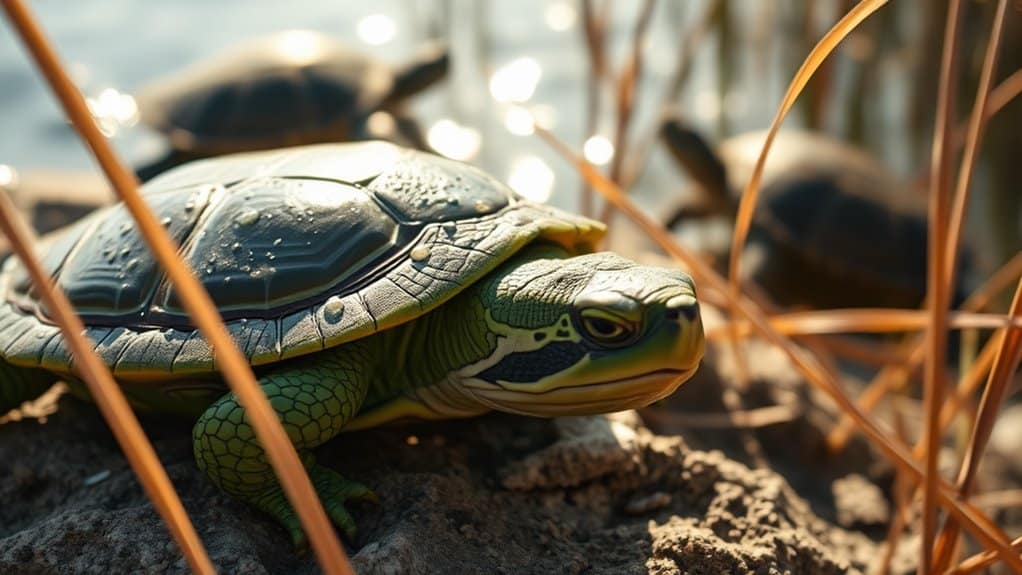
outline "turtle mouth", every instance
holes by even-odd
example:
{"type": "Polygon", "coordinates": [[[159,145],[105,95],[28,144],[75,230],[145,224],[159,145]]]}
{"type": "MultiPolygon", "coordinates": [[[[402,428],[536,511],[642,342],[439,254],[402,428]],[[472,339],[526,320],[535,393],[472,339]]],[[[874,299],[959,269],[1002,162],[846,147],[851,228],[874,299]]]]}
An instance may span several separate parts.
{"type": "Polygon", "coordinates": [[[547,416],[581,415],[612,412],[644,407],[671,394],[695,372],[698,366],[683,369],[663,369],[626,378],[571,386],[562,386],[551,389],[531,392],[520,389],[508,389],[496,384],[474,378],[465,382],[465,387],[483,404],[493,409],[522,415],[547,416]]]}

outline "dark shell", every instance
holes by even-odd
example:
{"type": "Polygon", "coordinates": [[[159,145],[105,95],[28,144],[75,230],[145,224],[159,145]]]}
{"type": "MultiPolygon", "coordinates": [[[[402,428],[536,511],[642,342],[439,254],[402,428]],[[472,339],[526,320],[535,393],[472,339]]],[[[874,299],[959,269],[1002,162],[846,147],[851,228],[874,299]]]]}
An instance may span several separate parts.
{"type": "Polygon", "coordinates": [[[253,41],[145,87],[138,95],[142,121],[167,134],[176,149],[211,155],[308,143],[347,140],[390,93],[394,84],[394,72],[385,63],[355,51],[323,34],[305,31],[288,31],[253,41]]]}
{"type": "MultiPolygon", "coordinates": [[[[744,271],[780,304],[831,307],[884,305],[898,307],[918,306],[926,292],[927,231],[925,201],[875,159],[863,151],[820,134],[800,131],[782,131],[777,134],[762,173],[759,196],[753,217],[744,271]]],[[[679,116],[668,117],[659,130],[668,150],[702,190],[698,201],[680,206],[665,222],[675,228],[687,220],[717,215],[735,218],[739,202],[761,154],[766,132],[749,133],[726,140],[717,151],[679,116]]]]}
{"type": "MultiPolygon", "coordinates": [[[[486,174],[468,165],[378,142],[313,146],[194,162],[157,178],[142,190],[152,209],[163,222],[221,311],[239,345],[254,364],[267,363],[332,346],[411,320],[443,303],[531,241],[543,237],[572,249],[587,250],[603,232],[601,224],[523,200],[486,174]]],[[[149,253],[125,208],[117,204],[42,240],[39,249],[45,264],[81,314],[102,358],[120,374],[212,371],[213,355],[182,309],[175,291],[149,253]]],[[[35,295],[20,264],[11,258],[0,273],[0,350],[10,363],[65,370],[69,361],[66,347],[35,295]]]]}
{"type": "MultiPolygon", "coordinates": [[[[927,238],[925,204],[905,183],[866,153],[831,139],[806,132],[781,131],[767,160],[757,214],[758,236],[770,245],[770,263],[758,272],[761,285],[785,285],[785,297],[803,301],[795,291],[804,288],[806,299],[824,306],[882,302],[902,306],[918,305],[925,293],[927,238]]],[[[737,193],[745,188],[761,149],[765,133],[756,132],[729,139],[720,146],[719,154],[727,168],[729,188],[737,193]]]]}

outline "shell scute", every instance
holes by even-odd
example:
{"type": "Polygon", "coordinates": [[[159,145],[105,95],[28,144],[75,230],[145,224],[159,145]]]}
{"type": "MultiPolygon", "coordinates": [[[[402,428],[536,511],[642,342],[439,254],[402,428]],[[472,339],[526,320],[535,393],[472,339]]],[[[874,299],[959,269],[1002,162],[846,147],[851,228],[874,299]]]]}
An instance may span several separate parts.
{"type": "MultiPolygon", "coordinates": [[[[180,244],[181,251],[213,296],[235,341],[253,365],[263,365],[340,345],[417,318],[454,297],[530,242],[544,239],[574,251],[588,251],[604,231],[599,223],[519,199],[505,186],[469,165],[379,143],[325,145],[235,156],[190,164],[151,181],[142,192],[180,244]]],[[[213,381],[216,360],[211,349],[180,308],[173,288],[148,254],[136,253],[142,244],[122,207],[113,207],[44,244],[56,249],[48,268],[76,296],[97,352],[121,379],[171,390],[171,381],[213,381]],[[113,280],[119,272],[131,277],[139,286],[135,292],[116,291],[113,280]],[[111,253],[117,263],[139,260],[134,266],[109,264],[111,253]],[[85,269],[98,258],[103,272],[85,269]],[[120,249],[102,253],[109,243],[120,249]]],[[[0,351],[8,362],[67,373],[71,359],[63,340],[28,287],[18,290],[24,274],[12,259],[0,274],[0,329],[0,351]]]]}

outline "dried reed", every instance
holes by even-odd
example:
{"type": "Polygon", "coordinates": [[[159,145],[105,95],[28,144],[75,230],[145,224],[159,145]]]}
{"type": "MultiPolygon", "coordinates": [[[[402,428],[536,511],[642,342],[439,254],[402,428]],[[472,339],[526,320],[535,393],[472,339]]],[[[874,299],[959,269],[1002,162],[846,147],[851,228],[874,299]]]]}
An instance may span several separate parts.
{"type": "Polygon", "coordinates": [[[338,540],[296,452],[262,390],[258,386],[250,366],[229,335],[212,300],[189,268],[177,255],[177,248],[138,192],[138,180],[121,163],[93,119],[81,94],[72,82],[39,25],[21,0],[2,0],[7,14],[74,125],[98,161],[118,195],[135,220],[147,244],[180,294],[183,306],[217,354],[216,364],[243,406],[290,502],[298,515],[323,570],[332,574],[351,574],[352,570],[342,546],[338,540]]]}

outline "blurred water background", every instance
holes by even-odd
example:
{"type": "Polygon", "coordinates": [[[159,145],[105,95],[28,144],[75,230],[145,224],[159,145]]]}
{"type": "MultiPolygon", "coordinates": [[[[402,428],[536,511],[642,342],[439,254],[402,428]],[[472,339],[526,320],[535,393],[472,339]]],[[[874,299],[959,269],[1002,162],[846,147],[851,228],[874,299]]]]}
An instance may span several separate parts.
{"type": "MultiPolygon", "coordinates": [[[[96,0],[41,0],[31,3],[124,158],[134,165],[161,155],[166,145],[162,137],[139,124],[132,94],[148,82],[250,38],[292,28],[322,31],[396,65],[407,59],[427,40],[445,40],[453,51],[449,79],[414,99],[411,106],[436,150],[478,164],[528,196],[571,209],[578,208],[580,182],[573,170],[530,131],[530,114],[595,163],[607,163],[613,151],[615,77],[627,55],[643,2],[595,2],[608,11],[607,53],[611,79],[601,83],[602,104],[594,139],[586,128],[591,68],[583,33],[582,2],[564,0],[517,0],[513,2],[462,0],[380,0],[374,3],[252,0],[185,1],[96,0]]],[[[714,139],[767,126],[790,79],[813,43],[852,3],[847,1],[663,0],[655,3],[642,51],[643,65],[629,138],[633,150],[650,134],[666,100],[714,139]],[[706,19],[710,23],[691,56],[692,68],[675,96],[669,94],[683,44],[706,19]],[[715,20],[705,17],[711,5],[720,13],[715,20]]],[[[938,55],[944,2],[893,2],[845,42],[785,126],[810,126],[867,147],[904,178],[915,178],[925,168],[934,92],[920,96],[920,88],[932,84],[938,55]]],[[[9,27],[0,37],[0,162],[22,170],[95,170],[93,164],[9,27]]],[[[649,166],[632,187],[642,205],[651,210],[664,209],[685,192],[684,178],[657,145],[648,149],[649,166]]],[[[964,87],[985,41],[987,8],[979,6],[968,29],[964,87]]],[[[1008,38],[1005,54],[1019,45],[1008,38]]],[[[991,177],[980,170],[979,186],[991,177]]]]}

